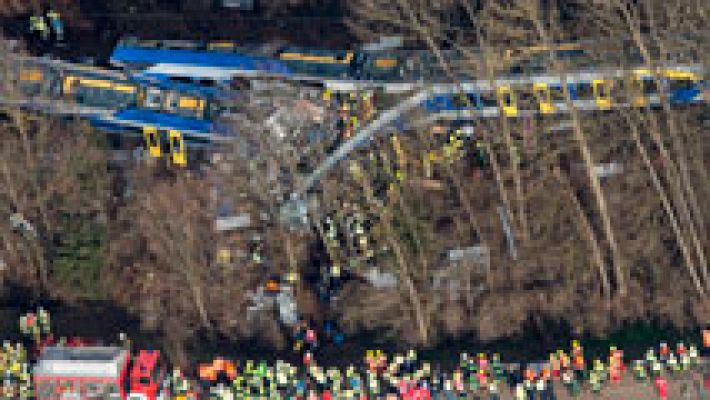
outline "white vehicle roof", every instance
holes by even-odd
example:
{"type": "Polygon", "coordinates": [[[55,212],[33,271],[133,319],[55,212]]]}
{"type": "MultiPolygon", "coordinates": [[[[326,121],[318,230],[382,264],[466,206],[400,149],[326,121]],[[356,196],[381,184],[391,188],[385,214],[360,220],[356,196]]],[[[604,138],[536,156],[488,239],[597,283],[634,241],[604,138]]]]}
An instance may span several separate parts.
{"type": "Polygon", "coordinates": [[[59,346],[46,347],[33,370],[33,376],[40,378],[62,377],[119,378],[122,368],[129,356],[127,351],[119,347],[82,347],[74,348],[59,346]]]}

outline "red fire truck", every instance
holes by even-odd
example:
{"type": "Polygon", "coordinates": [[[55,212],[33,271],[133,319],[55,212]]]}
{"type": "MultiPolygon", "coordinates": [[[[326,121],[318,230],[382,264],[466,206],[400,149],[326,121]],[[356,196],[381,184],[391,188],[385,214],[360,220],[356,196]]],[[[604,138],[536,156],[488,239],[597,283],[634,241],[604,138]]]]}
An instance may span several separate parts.
{"type": "Polygon", "coordinates": [[[69,399],[84,400],[105,399],[128,400],[153,400],[168,399],[169,389],[165,379],[165,371],[160,362],[159,351],[141,350],[132,361],[129,352],[118,347],[73,347],[51,346],[45,348],[34,367],[33,372],[37,400],[64,400],[69,399]]]}

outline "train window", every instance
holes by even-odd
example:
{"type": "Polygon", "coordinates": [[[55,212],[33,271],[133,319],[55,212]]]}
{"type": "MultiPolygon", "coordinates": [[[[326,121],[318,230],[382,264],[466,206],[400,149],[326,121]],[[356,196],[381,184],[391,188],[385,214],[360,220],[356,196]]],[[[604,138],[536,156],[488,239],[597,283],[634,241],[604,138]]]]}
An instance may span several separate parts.
{"type": "Polygon", "coordinates": [[[192,78],[188,77],[180,76],[172,76],[168,78],[170,79],[169,80],[174,82],[190,84],[193,82],[192,78]]]}
{"type": "Polygon", "coordinates": [[[183,140],[182,135],[180,131],[169,131],[170,147],[171,152],[172,156],[172,162],[177,165],[183,166],[187,164],[186,154],[183,140]]]}
{"type": "Polygon", "coordinates": [[[134,94],[136,91],[136,87],[132,85],[128,84],[114,84],[113,89],[116,91],[129,94],[134,94]]]}
{"type": "Polygon", "coordinates": [[[204,110],[205,100],[195,97],[181,96],[179,98],[178,107],[181,114],[185,114],[193,117],[195,116],[199,118],[201,117],[204,110]]]}
{"type": "Polygon", "coordinates": [[[37,69],[21,69],[19,79],[22,81],[26,81],[37,82],[42,80],[43,78],[43,74],[41,70],[37,69]]]}
{"type": "Polygon", "coordinates": [[[690,90],[694,89],[694,85],[695,83],[690,79],[672,79],[670,82],[669,88],[671,91],[690,90]]]}
{"type": "Polygon", "coordinates": [[[380,58],[381,59],[377,59],[375,63],[377,68],[392,68],[397,66],[397,61],[396,59],[392,59],[380,58]]]}
{"type": "Polygon", "coordinates": [[[481,107],[483,108],[498,107],[498,101],[494,92],[484,92],[479,94],[480,102],[481,107]]]}
{"type": "Polygon", "coordinates": [[[592,85],[589,83],[583,82],[577,84],[575,88],[576,96],[576,100],[589,100],[593,99],[594,95],[592,85]]]}
{"type": "Polygon", "coordinates": [[[468,105],[468,99],[466,95],[467,94],[460,93],[456,94],[455,94],[453,99],[455,107],[460,108],[466,108],[468,105]]]}
{"type": "Polygon", "coordinates": [[[200,79],[198,82],[200,85],[208,87],[212,87],[216,86],[216,82],[212,79],[200,79]]]}
{"type": "Polygon", "coordinates": [[[208,50],[212,51],[233,52],[235,49],[235,43],[231,42],[210,42],[207,46],[208,50]]]}
{"type": "Polygon", "coordinates": [[[563,90],[561,86],[550,86],[549,88],[551,101],[557,103],[564,103],[565,101],[565,96],[563,90]]]}
{"type": "Polygon", "coordinates": [[[170,155],[171,151],[171,144],[170,139],[165,131],[161,131],[159,135],[159,147],[162,155],[163,154],[170,155]]]}
{"type": "Polygon", "coordinates": [[[160,109],[162,105],[162,93],[159,89],[153,88],[147,88],[145,96],[145,108],[160,109]]]}
{"type": "Polygon", "coordinates": [[[519,88],[517,91],[518,104],[518,108],[524,110],[536,110],[538,109],[537,105],[537,101],[532,91],[526,88],[519,88]]]}
{"type": "Polygon", "coordinates": [[[169,112],[174,112],[178,110],[179,102],[179,97],[178,93],[177,93],[173,91],[167,93],[166,92],[165,99],[164,109],[169,112]]]}
{"type": "Polygon", "coordinates": [[[500,97],[500,103],[502,107],[514,107],[515,105],[515,100],[512,91],[508,90],[501,90],[499,91],[500,97]]]}
{"type": "Polygon", "coordinates": [[[143,132],[145,139],[147,149],[148,148],[150,156],[156,158],[161,156],[161,150],[160,146],[158,133],[156,129],[151,127],[144,127],[143,132]]]}
{"type": "Polygon", "coordinates": [[[246,79],[242,78],[234,77],[230,82],[231,87],[236,90],[248,90],[250,86],[250,81],[246,79]]]}
{"type": "Polygon", "coordinates": [[[173,137],[171,139],[171,145],[173,149],[175,152],[179,152],[181,148],[181,144],[182,144],[179,138],[173,137]]]}
{"type": "Polygon", "coordinates": [[[597,99],[601,99],[608,100],[610,96],[611,85],[611,81],[604,81],[600,80],[594,82],[595,95],[597,99]]]}
{"type": "Polygon", "coordinates": [[[642,79],[641,82],[643,93],[645,95],[650,95],[655,94],[657,93],[656,82],[652,79],[642,79]]]}
{"type": "Polygon", "coordinates": [[[613,82],[611,89],[611,97],[617,102],[627,102],[631,98],[636,95],[636,87],[633,81],[622,79],[620,79],[613,82]]]}

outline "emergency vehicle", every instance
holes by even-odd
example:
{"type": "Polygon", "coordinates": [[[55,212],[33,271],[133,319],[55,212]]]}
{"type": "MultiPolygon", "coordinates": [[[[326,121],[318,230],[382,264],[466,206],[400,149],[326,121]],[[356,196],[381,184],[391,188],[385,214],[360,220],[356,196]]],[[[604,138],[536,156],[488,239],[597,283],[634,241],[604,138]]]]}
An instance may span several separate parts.
{"type": "Polygon", "coordinates": [[[136,400],[159,400],[169,398],[169,389],[165,375],[165,371],[161,364],[159,351],[141,350],[133,360],[129,352],[119,347],[73,347],[51,346],[44,349],[33,370],[33,375],[37,400],[56,400],[73,399],[90,400],[97,399],[136,400]]]}

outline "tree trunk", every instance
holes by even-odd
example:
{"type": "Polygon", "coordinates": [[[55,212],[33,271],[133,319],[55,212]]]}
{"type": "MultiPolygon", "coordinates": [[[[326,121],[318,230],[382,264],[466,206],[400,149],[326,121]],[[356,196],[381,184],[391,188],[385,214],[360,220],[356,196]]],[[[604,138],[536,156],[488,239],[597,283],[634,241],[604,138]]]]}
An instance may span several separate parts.
{"type": "Polygon", "coordinates": [[[628,115],[626,115],[627,120],[637,148],[647,169],[653,185],[657,192],[663,207],[669,219],[688,271],[697,291],[701,297],[704,296],[705,291],[701,282],[698,277],[693,261],[692,256],[685,241],[676,217],[674,213],[667,194],[663,187],[659,177],[653,166],[646,150],[641,141],[641,137],[637,127],[633,124],[628,115]]]}

